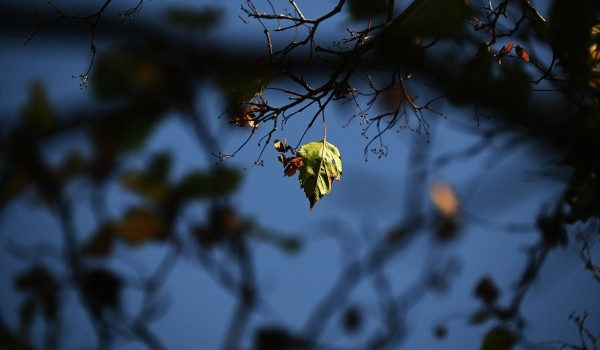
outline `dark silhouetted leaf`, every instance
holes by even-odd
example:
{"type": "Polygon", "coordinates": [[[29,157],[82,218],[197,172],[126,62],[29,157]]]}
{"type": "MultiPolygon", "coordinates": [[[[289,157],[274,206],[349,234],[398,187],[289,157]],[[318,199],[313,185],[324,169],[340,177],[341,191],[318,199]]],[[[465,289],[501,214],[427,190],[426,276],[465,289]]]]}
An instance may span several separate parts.
{"type": "Polygon", "coordinates": [[[485,277],[480,280],[475,288],[474,292],[475,296],[485,304],[490,305],[494,304],[497,300],[499,296],[499,292],[493,280],[489,277],[485,277]]]}
{"type": "Polygon", "coordinates": [[[19,306],[19,336],[23,339],[29,339],[30,335],[33,324],[37,311],[37,305],[36,300],[32,297],[28,297],[21,302],[19,306]]]}
{"type": "Polygon", "coordinates": [[[58,314],[58,295],[60,287],[60,283],[50,270],[43,266],[39,265],[31,268],[23,273],[16,276],[14,282],[15,286],[18,290],[28,292],[33,297],[36,302],[40,304],[43,311],[44,318],[50,322],[56,321],[58,314]]]}
{"type": "Polygon", "coordinates": [[[351,306],[344,311],[342,321],[343,330],[349,333],[354,333],[360,330],[363,322],[363,316],[361,310],[355,305],[351,306]]]}
{"type": "Polygon", "coordinates": [[[440,324],[435,327],[433,331],[435,338],[440,339],[440,340],[445,338],[446,337],[448,333],[448,329],[446,325],[440,324]]]}
{"type": "Polygon", "coordinates": [[[563,214],[559,210],[551,215],[547,216],[542,215],[538,217],[537,222],[538,229],[541,231],[544,242],[548,244],[551,247],[562,246],[566,246],[568,242],[568,238],[567,231],[563,214]]]}
{"type": "Polygon", "coordinates": [[[113,223],[104,223],[94,235],[92,235],[82,247],[82,252],[88,256],[101,257],[105,257],[109,256],[112,252],[116,235],[115,227],[113,223]]]}
{"type": "Polygon", "coordinates": [[[101,317],[102,313],[107,309],[118,309],[120,306],[120,299],[122,283],[119,277],[112,272],[102,268],[94,268],[82,273],[78,278],[78,282],[82,292],[87,301],[92,312],[97,317],[101,317]]]}
{"type": "Polygon", "coordinates": [[[30,176],[24,171],[15,171],[0,179],[0,208],[6,205],[13,199],[18,196],[29,186],[30,182],[30,176]]]}
{"type": "Polygon", "coordinates": [[[261,328],[257,330],[254,336],[254,350],[278,350],[301,349],[309,348],[310,344],[308,341],[296,336],[284,329],[274,326],[275,327],[261,328]]]}

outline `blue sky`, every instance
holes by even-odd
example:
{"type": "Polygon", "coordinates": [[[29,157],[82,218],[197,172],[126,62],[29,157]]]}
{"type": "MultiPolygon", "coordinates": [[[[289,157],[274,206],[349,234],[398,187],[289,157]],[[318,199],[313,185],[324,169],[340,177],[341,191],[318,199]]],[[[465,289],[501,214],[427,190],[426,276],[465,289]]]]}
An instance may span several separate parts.
{"type": "MultiPolygon", "coordinates": [[[[469,125],[471,109],[458,109],[445,105],[446,120],[430,115],[431,135],[429,144],[424,136],[407,131],[390,133],[385,137],[391,153],[382,159],[372,156],[365,162],[363,153],[366,142],[360,135],[360,126],[357,122],[345,127],[345,118],[354,113],[352,107],[336,106],[327,111],[327,139],[338,146],[342,154],[344,169],[341,183],[334,183],[332,193],[320,201],[311,213],[296,178],[284,178],[275,150],[268,146],[264,156],[265,166],[246,169],[243,185],[234,200],[240,211],[265,226],[301,237],[306,245],[299,255],[288,255],[273,247],[258,242],[252,244],[258,280],[267,303],[253,318],[253,324],[283,323],[298,331],[335,279],[344,263],[356,253],[345,249],[336,237],[346,235],[344,239],[368,242],[382,236],[411,209],[405,198],[413,187],[426,186],[434,180],[443,179],[453,186],[465,211],[471,216],[497,224],[520,223],[532,224],[542,205],[554,199],[562,189],[561,183],[546,177],[531,175],[532,170],[547,169],[566,175],[565,170],[551,164],[561,156],[549,154],[545,159],[540,158],[539,145],[530,141],[512,149],[507,157],[499,159],[493,150],[430,171],[421,183],[411,183],[407,170],[416,147],[425,149],[429,161],[449,152],[462,149],[478,140],[477,129],[469,125]]],[[[408,336],[404,344],[406,349],[478,348],[484,332],[494,324],[468,326],[465,320],[477,305],[470,292],[481,276],[492,275],[506,298],[525,262],[524,247],[536,241],[536,233],[511,233],[466,219],[462,238],[447,247],[439,247],[424,231],[389,264],[385,272],[397,293],[413,283],[426,266],[459,260],[461,269],[447,294],[430,294],[408,312],[408,336]],[[440,341],[431,336],[433,327],[441,322],[450,328],[447,338],[440,341]]],[[[54,103],[62,109],[89,99],[90,91],[80,89],[77,80],[70,77],[85,69],[89,58],[87,42],[57,48],[41,35],[25,47],[19,39],[0,37],[0,65],[3,78],[0,82],[0,103],[3,118],[11,118],[25,101],[28,86],[35,79],[43,80],[54,103]]],[[[600,311],[599,285],[584,268],[574,248],[552,251],[539,279],[525,299],[523,312],[530,324],[527,333],[534,344],[544,340],[577,340],[576,329],[567,317],[573,312],[590,311],[588,325],[594,330],[600,329],[600,311]]],[[[153,325],[153,329],[172,349],[195,349],[200,342],[207,349],[217,349],[221,343],[236,301],[211,280],[197,263],[184,258],[169,279],[163,294],[167,307],[164,317],[153,325]]],[[[22,199],[1,212],[0,243],[5,247],[8,240],[24,244],[38,241],[59,243],[58,223],[42,209],[22,199]]],[[[206,165],[206,159],[186,127],[175,119],[168,119],[152,136],[148,146],[129,162],[140,167],[153,151],[170,150],[176,155],[174,178],[191,168],[206,165]]],[[[0,278],[0,311],[4,319],[14,323],[19,299],[13,291],[10,277],[25,266],[6,249],[1,249],[0,260],[5,272],[0,278]]],[[[134,276],[137,269],[151,269],[156,259],[164,253],[162,247],[151,245],[137,249],[120,248],[113,267],[125,276],[134,276]]],[[[240,2],[230,1],[217,6],[225,9],[225,26],[212,37],[227,38],[243,34],[259,41],[264,37],[258,23],[244,24],[238,18],[240,2]]],[[[69,307],[65,331],[76,333],[68,346],[79,349],[87,347],[93,330],[80,324],[81,312],[69,307]]],[[[375,319],[369,315],[378,307],[368,280],[353,293],[351,300],[367,312],[367,327],[374,327],[375,319]]],[[[226,161],[241,167],[249,166],[261,150],[251,141],[237,158],[226,161]]],[[[77,209],[77,224],[82,232],[90,232],[94,226],[89,207],[84,205],[77,209]]],[[[274,136],[297,141],[304,120],[296,120],[274,136]]],[[[109,187],[112,209],[116,214],[132,199],[109,187]]],[[[158,16],[167,3],[151,0],[138,17],[158,16]]],[[[235,150],[246,135],[236,131],[227,136],[224,153],[235,150]]],[[[207,88],[200,101],[215,116],[220,114],[219,106],[210,104],[216,99],[207,88]]],[[[343,334],[334,318],[325,331],[324,338],[335,339],[343,334]]],[[[302,9],[307,17],[319,14],[330,1],[320,5],[307,4],[302,9]]],[[[347,23],[336,22],[328,28],[330,36],[341,35],[347,23]]],[[[322,129],[315,127],[306,135],[305,141],[322,139],[322,129]]],[[[277,103],[279,97],[268,91],[265,95],[271,103],[277,103]]],[[[132,304],[140,297],[132,292],[126,296],[132,304]]],[[[481,128],[493,127],[494,121],[483,120],[481,128]]],[[[199,4],[191,1],[173,1],[168,4],[199,4]]],[[[83,144],[85,140],[74,139],[71,146],[83,144]]],[[[193,221],[197,210],[185,214],[193,221]]],[[[127,349],[137,349],[136,344],[127,344],[127,349]]],[[[434,209],[425,199],[426,210],[434,209]]],[[[215,120],[214,129],[222,121],[215,120]]]]}

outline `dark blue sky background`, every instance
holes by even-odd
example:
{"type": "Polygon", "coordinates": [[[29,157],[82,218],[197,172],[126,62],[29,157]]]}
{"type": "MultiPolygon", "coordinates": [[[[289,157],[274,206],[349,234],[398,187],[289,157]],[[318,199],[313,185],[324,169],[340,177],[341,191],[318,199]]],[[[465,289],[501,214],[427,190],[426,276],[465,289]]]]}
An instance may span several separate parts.
{"type": "MultiPolygon", "coordinates": [[[[252,324],[282,323],[299,330],[339,274],[341,267],[358,252],[351,248],[379,238],[412,211],[409,193],[422,187],[423,209],[433,211],[426,190],[433,181],[441,178],[453,186],[464,210],[464,228],[460,239],[442,248],[424,231],[386,266],[385,272],[397,293],[411,286],[428,266],[458,262],[461,268],[447,293],[430,293],[407,313],[408,334],[403,349],[476,349],[492,323],[476,326],[467,325],[468,316],[478,305],[472,294],[473,287],[482,276],[491,275],[507,298],[526,261],[524,248],[538,239],[537,232],[512,233],[502,228],[511,222],[533,225],[538,212],[562,191],[562,183],[539,173],[545,171],[565,177],[568,171],[553,164],[563,155],[539,151],[541,146],[532,140],[500,152],[492,147],[478,155],[440,167],[428,167],[427,177],[415,180],[407,170],[414,168],[411,158],[418,149],[424,149],[423,167],[445,154],[463,149],[480,140],[478,130],[494,127],[495,120],[483,120],[479,129],[471,119],[472,108],[456,109],[448,104],[442,105],[447,119],[428,115],[431,128],[430,143],[425,136],[408,131],[388,133],[385,138],[390,154],[380,160],[372,154],[366,162],[362,154],[367,141],[361,135],[358,120],[345,127],[354,107],[337,105],[327,110],[327,139],[341,149],[344,169],[342,179],[311,213],[297,178],[284,178],[276,151],[269,146],[264,155],[265,165],[245,169],[243,185],[234,201],[239,210],[264,227],[299,236],[305,244],[299,254],[289,254],[256,240],[251,245],[261,292],[266,301],[253,318],[252,324]],[[450,331],[444,340],[434,339],[432,329],[442,322],[450,331]],[[345,241],[360,243],[344,246],[345,241]]],[[[88,41],[56,44],[42,34],[28,45],[4,32],[0,38],[0,104],[3,122],[11,120],[26,101],[28,87],[33,81],[41,78],[58,110],[89,101],[90,89],[80,89],[77,80],[70,77],[86,69],[89,60],[88,41]]],[[[545,340],[577,341],[577,329],[568,318],[571,313],[589,311],[588,327],[600,331],[600,286],[585,269],[574,246],[553,251],[523,305],[531,348],[545,340]]],[[[165,315],[151,328],[173,349],[219,349],[236,301],[210,278],[198,263],[182,258],[164,288],[165,315]]],[[[0,216],[0,267],[0,310],[2,317],[15,327],[19,297],[12,286],[11,276],[29,263],[14,256],[9,244],[28,245],[38,241],[60,244],[59,223],[42,208],[25,198],[7,206],[0,216]]],[[[166,119],[156,130],[146,148],[126,163],[141,166],[157,150],[170,150],[175,157],[174,179],[187,170],[206,165],[208,160],[187,127],[175,119],[166,119]]],[[[210,36],[221,41],[241,39],[263,43],[262,29],[257,23],[245,24],[239,20],[241,2],[205,3],[225,10],[222,25],[210,36]]],[[[134,278],[138,272],[151,270],[165,248],[151,244],[140,248],[119,248],[111,266],[120,274],[134,278]]],[[[66,349],[88,349],[94,333],[77,307],[66,309],[65,331],[69,336],[66,349]]],[[[366,313],[365,333],[377,324],[373,315],[378,306],[368,279],[350,297],[366,313]]],[[[207,86],[198,102],[214,119],[213,131],[224,128],[217,96],[207,86]]],[[[137,18],[159,18],[166,5],[201,4],[196,1],[156,1],[147,2],[137,18]]],[[[111,214],[117,215],[136,199],[121,192],[116,185],[108,188],[111,214]]],[[[275,134],[276,139],[287,137],[294,146],[305,126],[307,117],[295,119],[275,134]]],[[[76,217],[77,228],[89,235],[95,225],[89,205],[83,200],[76,217]]],[[[238,156],[227,163],[248,168],[261,150],[251,141],[238,156]]],[[[324,339],[340,339],[340,345],[349,345],[361,335],[345,337],[335,317],[324,332],[324,339]]],[[[224,154],[235,150],[245,137],[244,130],[223,133],[224,154]]],[[[307,17],[318,15],[335,2],[298,2],[307,17]]],[[[74,147],[85,147],[85,140],[75,137],[47,152],[50,159],[74,147]]],[[[330,37],[340,36],[349,24],[344,13],[326,29],[330,37]]],[[[303,141],[322,140],[322,129],[315,125],[303,141]]],[[[83,184],[74,184],[73,193],[84,199],[90,193],[83,184]]],[[[273,104],[286,102],[269,90],[264,96],[273,104]]],[[[125,298],[132,306],[139,302],[139,294],[129,291],[125,298]]],[[[200,211],[193,208],[183,215],[192,223],[200,211]]],[[[39,256],[40,261],[49,261],[59,270],[61,265],[50,257],[39,256]]],[[[501,148],[508,139],[498,138],[494,145],[501,148]]],[[[137,349],[141,345],[126,343],[122,348],[137,349]]],[[[72,305],[77,305],[74,294],[67,298],[72,305]]],[[[100,53],[109,43],[99,42],[100,53]]],[[[31,1],[32,10],[42,2],[31,1]]]]}

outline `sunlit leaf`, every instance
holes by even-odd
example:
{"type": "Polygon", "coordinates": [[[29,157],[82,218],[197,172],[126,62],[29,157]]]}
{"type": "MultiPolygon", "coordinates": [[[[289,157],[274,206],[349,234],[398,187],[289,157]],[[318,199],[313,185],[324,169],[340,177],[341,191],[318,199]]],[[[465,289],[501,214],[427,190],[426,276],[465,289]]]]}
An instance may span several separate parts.
{"type": "Polygon", "coordinates": [[[502,327],[497,327],[488,331],[485,336],[480,350],[511,350],[516,343],[517,339],[516,335],[509,329],[502,327]]]}
{"type": "Polygon", "coordinates": [[[244,108],[234,115],[230,122],[240,127],[248,126],[255,129],[258,128],[258,122],[257,120],[259,116],[260,111],[258,106],[249,106],[251,107],[244,108]]]}
{"type": "Polygon", "coordinates": [[[501,50],[496,54],[494,55],[499,64],[501,64],[501,60],[502,58],[510,53],[513,47],[513,43],[510,41],[504,46],[502,46],[501,50]]]}
{"type": "Polygon", "coordinates": [[[517,45],[515,49],[517,56],[521,59],[526,62],[528,62],[530,59],[528,51],[519,45],[517,45]]]}
{"type": "Polygon", "coordinates": [[[459,202],[451,186],[447,182],[441,181],[437,181],[431,186],[430,191],[430,196],[435,206],[442,215],[449,218],[454,218],[458,216],[460,208],[459,202]]]}
{"type": "Polygon", "coordinates": [[[304,166],[300,167],[299,179],[301,188],[303,188],[306,196],[309,201],[311,210],[317,202],[324,196],[330,193],[333,179],[340,181],[342,173],[342,164],[340,152],[336,146],[323,140],[308,143],[300,147],[297,154],[303,159],[304,166]]]}
{"type": "Polygon", "coordinates": [[[294,149],[289,145],[287,143],[287,138],[284,138],[283,142],[277,139],[273,143],[276,150],[282,153],[286,153],[288,151],[292,151],[290,152],[295,153],[294,149]]]}
{"type": "Polygon", "coordinates": [[[132,245],[139,245],[147,242],[150,240],[160,238],[165,236],[167,227],[162,216],[150,210],[142,208],[131,208],[122,219],[115,224],[114,229],[117,235],[126,243],[132,245]]]}

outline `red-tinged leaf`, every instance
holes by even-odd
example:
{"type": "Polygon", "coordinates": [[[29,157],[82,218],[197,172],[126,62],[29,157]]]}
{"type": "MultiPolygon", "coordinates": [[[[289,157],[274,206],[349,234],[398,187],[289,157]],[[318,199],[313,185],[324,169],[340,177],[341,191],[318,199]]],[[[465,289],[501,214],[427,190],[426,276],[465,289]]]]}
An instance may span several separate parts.
{"type": "Polygon", "coordinates": [[[290,157],[292,158],[287,158],[287,165],[285,165],[284,174],[286,176],[293,176],[299,168],[300,168],[305,165],[304,164],[302,157],[290,157]]]}
{"type": "Polygon", "coordinates": [[[498,54],[498,55],[502,57],[508,54],[509,54],[513,47],[513,43],[509,41],[506,45],[502,47],[498,54]]]}
{"type": "Polygon", "coordinates": [[[515,49],[517,56],[523,60],[523,61],[528,62],[530,59],[528,51],[519,45],[517,45],[515,49]]]}
{"type": "Polygon", "coordinates": [[[495,55],[494,55],[499,64],[501,64],[501,59],[505,56],[510,53],[513,47],[513,44],[510,40],[506,45],[501,48],[499,52],[495,55]]]}

